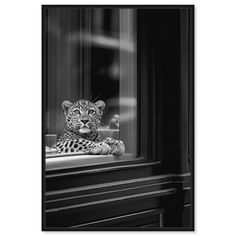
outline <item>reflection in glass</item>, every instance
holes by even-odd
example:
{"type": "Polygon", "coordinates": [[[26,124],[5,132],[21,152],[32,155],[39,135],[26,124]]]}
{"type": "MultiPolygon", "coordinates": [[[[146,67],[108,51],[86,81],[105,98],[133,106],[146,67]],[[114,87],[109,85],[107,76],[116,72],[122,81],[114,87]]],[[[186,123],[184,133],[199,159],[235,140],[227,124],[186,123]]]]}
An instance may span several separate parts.
{"type": "Polygon", "coordinates": [[[62,102],[66,100],[74,102],[80,99],[84,99],[95,102],[98,100],[102,100],[107,104],[102,119],[103,125],[98,129],[103,138],[110,137],[122,140],[125,144],[127,154],[136,155],[136,139],[137,135],[136,110],[137,97],[136,92],[136,30],[135,11],[130,9],[84,9],[56,8],[47,8],[47,63],[47,85],[46,130],[46,134],[55,134],[59,137],[64,128],[64,115],[61,106],[62,102]]]}

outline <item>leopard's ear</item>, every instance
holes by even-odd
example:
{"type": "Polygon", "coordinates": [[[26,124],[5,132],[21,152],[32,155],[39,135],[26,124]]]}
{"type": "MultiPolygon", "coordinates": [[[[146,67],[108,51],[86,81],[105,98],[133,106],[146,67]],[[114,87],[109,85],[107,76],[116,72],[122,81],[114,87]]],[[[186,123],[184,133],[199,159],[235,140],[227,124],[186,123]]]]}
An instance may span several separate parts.
{"type": "Polygon", "coordinates": [[[101,100],[98,101],[94,103],[97,107],[98,107],[100,111],[103,111],[105,108],[105,102],[104,102],[101,100]]]}
{"type": "Polygon", "coordinates": [[[68,101],[64,101],[62,104],[62,108],[66,116],[66,113],[67,115],[69,108],[74,104],[72,102],[68,101]]]}

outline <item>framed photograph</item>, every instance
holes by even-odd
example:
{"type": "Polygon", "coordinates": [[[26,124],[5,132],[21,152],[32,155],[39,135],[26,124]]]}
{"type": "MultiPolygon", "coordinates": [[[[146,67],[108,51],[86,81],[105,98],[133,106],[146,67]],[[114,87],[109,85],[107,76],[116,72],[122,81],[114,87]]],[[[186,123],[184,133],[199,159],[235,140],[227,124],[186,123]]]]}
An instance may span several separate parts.
{"type": "Polygon", "coordinates": [[[125,230],[194,231],[194,5],[188,5],[61,5],[42,5],[42,231],[109,230],[125,230]]]}

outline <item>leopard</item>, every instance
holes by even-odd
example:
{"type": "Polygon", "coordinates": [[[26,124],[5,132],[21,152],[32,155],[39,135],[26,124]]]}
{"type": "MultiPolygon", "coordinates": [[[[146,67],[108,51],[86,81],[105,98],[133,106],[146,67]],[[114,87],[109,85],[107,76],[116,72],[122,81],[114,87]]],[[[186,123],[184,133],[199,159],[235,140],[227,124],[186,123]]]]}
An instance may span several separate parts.
{"type": "Polygon", "coordinates": [[[125,147],[124,142],[120,140],[116,140],[111,137],[107,137],[106,139],[102,140],[98,130],[102,123],[101,121],[102,117],[105,107],[105,102],[101,100],[94,102],[89,101],[84,99],[81,99],[73,103],[74,102],[66,101],[62,102],[62,107],[65,117],[65,123],[64,130],[57,142],[56,147],[57,152],[61,154],[70,154],[80,152],[87,154],[106,155],[111,154],[115,156],[119,157],[123,155],[125,151],[125,147]]]}

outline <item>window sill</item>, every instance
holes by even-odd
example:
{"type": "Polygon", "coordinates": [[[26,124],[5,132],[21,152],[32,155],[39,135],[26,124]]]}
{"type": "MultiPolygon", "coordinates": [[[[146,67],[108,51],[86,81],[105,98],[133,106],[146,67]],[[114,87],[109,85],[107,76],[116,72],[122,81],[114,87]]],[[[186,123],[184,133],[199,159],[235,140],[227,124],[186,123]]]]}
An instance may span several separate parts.
{"type": "Polygon", "coordinates": [[[143,161],[147,159],[145,158],[138,158],[131,154],[126,154],[120,157],[116,157],[113,155],[90,155],[72,154],[74,155],[69,155],[65,156],[65,155],[50,156],[46,156],[46,171],[51,171],[56,170],[73,168],[80,167],[93,166],[112,163],[121,164],[124,162],[131,162],[136,160],[143,161]]]}

